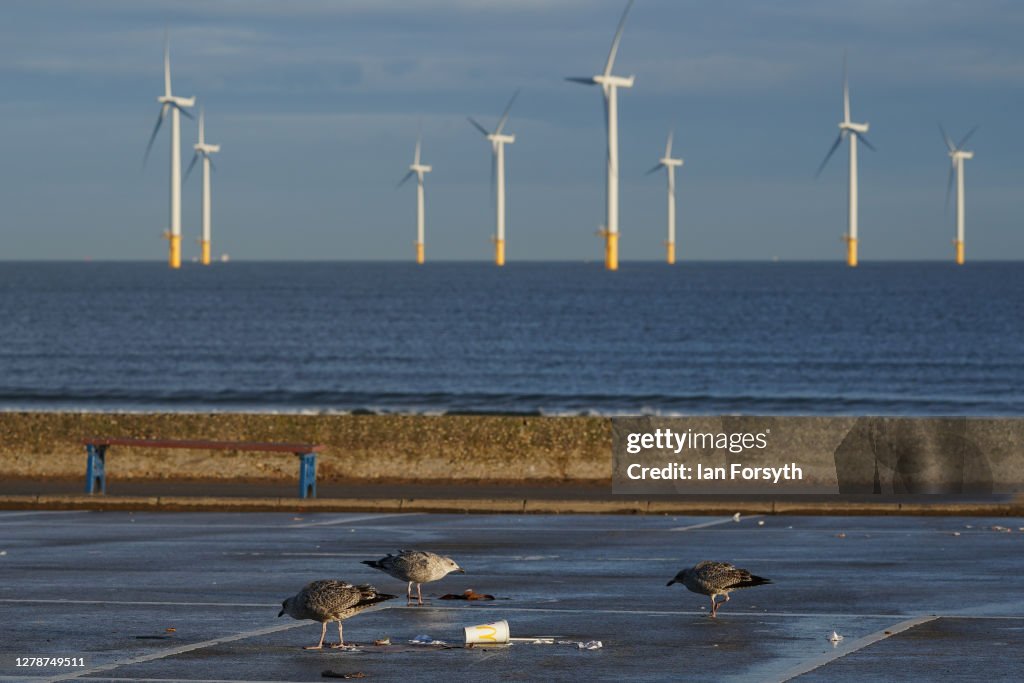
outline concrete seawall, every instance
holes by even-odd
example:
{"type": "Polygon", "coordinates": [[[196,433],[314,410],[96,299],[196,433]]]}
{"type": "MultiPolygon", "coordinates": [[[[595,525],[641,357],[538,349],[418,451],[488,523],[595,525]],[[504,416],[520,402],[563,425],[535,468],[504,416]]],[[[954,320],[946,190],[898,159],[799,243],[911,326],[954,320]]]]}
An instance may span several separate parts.
{"type": "MultiPolygon", "coordinates": [[[[434,416],[230,414],[126,414],[104,413],[13,412],[0,414],[0,478],[74,478],[83,476],[85,455],[81,440],[91,436],[144,438],[311,442],[325,445],[318,462],[319,477],[326,480],[417,481],[611,481],[611,420],[593,417],[434,416]]],[[[297,475],[294,459],[286,455],[238,452],[208,453],[196,451],[112,447],[107,457],[109,476],[119,479],[240,478],[293,481],[297,475]]]]}
{"type": "MultiPolygon", "coordinates": [[[[212,414],[0,413],[0,477],[11,479],[81,478],[86,458],[81,440],[89,436],[177,439],[314,442],[325,446],[317,464],[321,481],[376,482],[576,482],[592,484],[611,481],[613,426],[610,418],[586,417],[212,414]]],[[[771,431],[771,442],[763,457],[800,461],[834,492],[837,472],[853,482],[867,482],[844,492],[870,494],[872,473],[885,470],[882,493],[900,493],[899,484],[919,475],[906,467],[921,467],[922,457],[955,451],[958,481],[985,485],[978,492],[1011,493],[1020,491],[1024,476],[1024,419],[897,419],[826,417],[695,417],[615,421],[619,432],[629,423],[648,429],[657,424],[672,424],[675,428],[725,432],[771,431]],[[851,448],[868,459],[844,459],[843,453],[851,448]]],[[[112,447],[106,458],[109,477],[124,480],[173,479],[295,481],[296,461],[286,454],[190,451],[112,447]]],[[[709,463],[730,455],[727,451],[714,450],[696,454],[709,463]]],[[[953,469],[941,459],[924,461],[930,467],[939,462],[939,474],[953,469]]]]}

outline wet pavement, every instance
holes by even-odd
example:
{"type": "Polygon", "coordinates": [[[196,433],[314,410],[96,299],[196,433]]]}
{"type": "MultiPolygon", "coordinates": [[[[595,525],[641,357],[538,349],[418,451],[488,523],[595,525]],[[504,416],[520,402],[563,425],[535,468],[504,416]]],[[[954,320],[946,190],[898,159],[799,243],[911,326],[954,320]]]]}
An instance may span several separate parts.
{"type": "Polygon", "coordinates": [[[239,681],[321,681],[323,672],[365,674],[365,680],[707,680],[711,681],[1018,680],[1024,656],[1024,519],[922,517],[724,517],[358,514],[51,512],[0,511],[0,680],[239,681]],[[401,595],[404,584],[359,563],[410,546],[452,555],[468,572],[423,587],[429,606],[406,608],[402,598],[345,622],[345,637],[357,650],[303,651],[320,637],[318,624],[276,617],[281,601],[313,579],[340,578],[401,595]],[[707,617],[707,598],[664,584],[683,566],[703,559],[729,560],[775,582],[771,585],[735,592],[715,621],[707,617]],[[564,644],[463,649],[461,627],[500,619],[509,621],[513,637],[551,635],[564,644]],[[85,666],[17,667],[17,657],[81,657],[85,666]],[[437,598],[469,588],[498,597],[492,602],[445,601],[437,598]],[[452,649],[408,644],[421,633],[449,642],[452,649]],[[574,643],[601,640],[601,649],[581,650],[574,643]],[[834,630],[844,637],[834,646],[827,638],[834,630]],[[371,645],[388,636],[391,646],[371,645]]]}

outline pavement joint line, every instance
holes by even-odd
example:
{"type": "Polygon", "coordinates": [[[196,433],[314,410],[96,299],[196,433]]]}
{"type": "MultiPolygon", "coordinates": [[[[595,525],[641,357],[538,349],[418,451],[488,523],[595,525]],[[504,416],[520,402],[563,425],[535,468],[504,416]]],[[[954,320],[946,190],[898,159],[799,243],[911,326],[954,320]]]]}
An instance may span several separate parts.
{"type": "MultiPolygon", "coordinates": [[[[1024,620],[1024,615],[980,615],[962,614],[954,612],[928,615],[854,613],[759,612],[748,612],[732,611],[728,616],[750,617],[835,618],[864,618],[883,619],[900,618],[929,620],[939,618],[974,620],[1024,620]]],[[[142,601],[92,600],[29,598],[0,598],[0,603],[35,604],[91,604],[141,606],[194,606],[227,607],[278,608],[278,603],[257,603],[142,601]]],[[[493,608],[511,612],[574,613],[601,614],[632,614],[665,616],[706,615],[706,611],[694,610],[635,610],[525,607],[509,607],[500,606],[493,608]]],[[[474,608],[459,606],[434,606],[420,607],[414,606],[388,605],[377,611],[396,610],[430,611],[466,611],[474,608]]]]}
{"type": "Polygon", "coordinates": [[[7,598],[0,598],[0,603],[31,604],[99,605],[151,606],[195,606],[228,607],[278,608],[280,603],[238,603],[216,602],[164,601],[142,601],[108,600],[59,599],[7,598]]]}
{"type": "Polygon", "coordinates": [[[350,516],[346,518],[287,525],[290,528],[302,528],[340,525],[368,520],[395,517],[411,517],[423,514],[422,513],[412,512],[398,512],[394,513],[381,513],[350,516]]]}
{"type": "Polygon", "coordinates": [[[753,519],[764,516],[762,515],[748,515],[737,519],[731,516],[726,518],[679,527],[670,528],[669,531],[687,531],[700,529],[730,523],[738,523],[743,519],[753,519]]]}
{"type": "Polygon", "coordinates": [[[926,623],[939,619],[939,616],[932,615],[912,618],[895,624],[887,628],[862,637],[854,641],[845,647],[837,648],[832,651],[806,661],[782,673],[779,678],[770,678],[769,681],[783,683],[823,667],[836,660],[861,650],[871,645],[926,623]]]}
{"type": "MultiPolygon", "coordinates": [[[[308,681],[266,680],[242,679],[210,679],[174,678],[136,678],[114,677],[90,677],[84,680],[91,681],[113,683],[308,683],[308,681]]],[[[0,677],[0,681],[9,679],[0,677]]],[[[13,680],[24,680],[22,679],[10,679],[13,680]]]]}
{"type": "Polygon", "coordinates": [[[47,683],[54,683],[58,681],[77,679],[91,674],[109,671],[125,666],[157,660],[196,650],[202,649],[229,642],[237,641],[309,625],[304,621],[295,623],[263,628],[181,646],[112,662],[87,669],[67,673],[43,679],[47,683]]]}
{"type": "Polygon", "coordinates": [[[65,514],[80,514],[88,512],[88,510],[34,510],[32,511],[0,511],[0,521],[15,517],[31,516],[38,515],[49,516],[65,514]]]}

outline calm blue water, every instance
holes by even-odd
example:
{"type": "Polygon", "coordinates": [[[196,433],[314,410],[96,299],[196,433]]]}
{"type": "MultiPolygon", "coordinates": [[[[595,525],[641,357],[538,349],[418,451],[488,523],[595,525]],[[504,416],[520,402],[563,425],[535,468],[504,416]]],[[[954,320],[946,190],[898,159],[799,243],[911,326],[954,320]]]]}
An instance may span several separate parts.
{"type": "Polygon", "coordinates": [[[1024,415],[1024,263],[974,263],[960,269],[945,263],[865,264],[853,271],[837,263],[783,264],[624,264],[619,273],[605,273],[598,264],[512,264],[501,270],[486,264],[232,263],[205,269],[192,264],[175,273],[158,263],[0,263],[0,409],[199,410],[547,413],[949,414],[1024,415]]]}

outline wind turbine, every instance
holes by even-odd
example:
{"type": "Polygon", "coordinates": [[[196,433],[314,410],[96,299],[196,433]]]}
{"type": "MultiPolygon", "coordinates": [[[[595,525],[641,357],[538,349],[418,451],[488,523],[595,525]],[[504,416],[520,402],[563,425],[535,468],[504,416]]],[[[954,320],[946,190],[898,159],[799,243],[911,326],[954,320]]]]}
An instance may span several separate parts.
{"type": "Polygon", "coordinates": [[[211,228],[211,174],[212,160],[209,155],[220,151],[220,145],[209,144],[205,142],[204,131],[204,111],[200,109],[198,128],[198,143],[194,145],[194,154],[185,175],[186,179],[199,159],[203,159],[202,215],[201,262],[204,266],[210,264],[211,228]]]}
{"type": "Polygon", "coordinates": [[[668,237],[666,243],[667,255],[667,263],[672,266],[675,262],[676,210],[675,189],[675,168],[683,166],[684,162],[682,158],[671,158],[673,134],[671,130],[668,136],[664,155],[655,166],[646,173],[649,175],[664,167],[667,173],[668,187],[668,207],[667,211],[668,229],[668,237]]]}
{"type": "Polygon", "coordinates": [[[869,123],[855,123],[851,121],[849,88],[847,74],[846,57],[844,54],[843,67],[843,95],[844,119],[838,124],[840,132],[817,171],[816,177],[820,175],[828,161],[846,136],[849,140],[849,178],[848,231],[845,237],[847,244],[847,262],[849,267],[856,267],[858,263],[858,205],[857,142],[859,141],[873,151],[874,147],[864,136],[869,130],[869,123]]]}
{"type": "Polygon", "coordinates": [[[421,164],[421,136],[418,136],[415,151],[413,164],[409,165],[409,171],[398,184],[399,187],[415,175],[417,179],[417,225],[416,264],[423,264],[425,259],[424,240],[424,175],[432,171],[432,166],[421,164]]]}
{"type": "Polygon", "coordinates": [[[492,163],[492,181],[495,185],[496,195],[496,235],[494,239],[495,245],[495,264],[502,267],[505,263],[505,224],[506,220],[505,201],[505,180],[504,145],[515,143],[515,136],[502,133],[504,127],[507,122],[512,105],[519,93],[518,89],[510,99],[494,131],[489,133],[481,124],[471,117],[468,117],[469,122],[476,128],[491,142],[493,158],[492,163]]]}
{"type": "Polygon", "coordinates": [[[612,75],[612,70],[628,13],[633,4],[633,0],[629,0],[621,18],[609,52],[604,71],[600,74],[592,77],[570,77],[566,80],[589,85],[601,85],[606,105],[605,109],[608,137],[607,166],[607,215],[605,225],[601,232],[605,238],[605,268],[613,271],[618,269],[618,239],[619,235],[618,208],[618,134],[617,91],[619,87],[632,88],[636,76],[622,77],[612,75]]]}
{"type": "Polygon", "coordinates": [[[964,182],[964,161],[974,157],[974,153],[963,149],[964,145],[977,129],[978,125],[973,128],[955,145],[940,123],[940,129],[948,150],[948,154],[951,159],[946,192],[946,205],[948,206],[950,192],[952,188],[955,170],[957,185],[956,218],[955,263],[961,266],[964,262],[965,189],[964,182]]]}
{"type": "Polygon", "coordinates": [[[194,117],[185,109],[194,106],[195,98],[176,97],[172,93],[169,48],[169,42],[165,32],[164,51],[164,94],[156,99],[162,105],[157,122],[151,134],[144,157],[144,164],[150,152],[161,125],[169,110],[171,114],[170,187],[170,226],[165,235],[169,240],[169,266],[174,269],[180,268],[181,262],[181,198],[180,113],[190,118],[194,117]]]}

